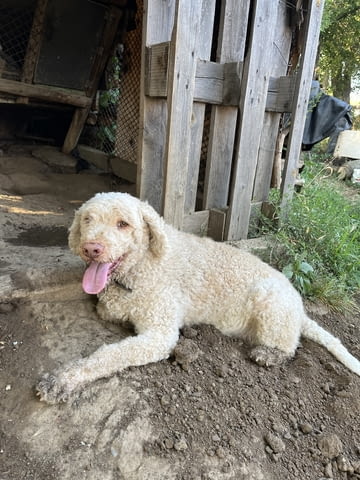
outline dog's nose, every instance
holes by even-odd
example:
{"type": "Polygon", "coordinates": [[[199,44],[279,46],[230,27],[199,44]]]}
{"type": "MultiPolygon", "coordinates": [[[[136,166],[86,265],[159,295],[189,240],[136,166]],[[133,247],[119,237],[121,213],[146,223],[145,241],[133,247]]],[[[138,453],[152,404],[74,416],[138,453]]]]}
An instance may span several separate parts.
{"type": "Polygon", "coordinates": [[[102,254],[104,250],[104,246],[102,244],[95,242],[89,242],[84,244],[82,248],[84,255],[85,255],[89,258],[94,259],[101,255],[102,254]]]}

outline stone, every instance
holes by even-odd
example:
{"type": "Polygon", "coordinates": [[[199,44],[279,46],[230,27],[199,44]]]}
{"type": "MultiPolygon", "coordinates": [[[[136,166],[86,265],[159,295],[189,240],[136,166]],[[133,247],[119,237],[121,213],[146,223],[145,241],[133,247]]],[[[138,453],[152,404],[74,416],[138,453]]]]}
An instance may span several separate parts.
{"type": "Polygon", "coordinates": [[[175,359],[177,363],[181,365],[184,370],[188,370],[190,363],[194,362],[200,355],[201,351],[197,345],[193,340],[189,339],[184,339],[178,343],[174,350],[175,359]]]}
{"type": "Polygon", "coordinates": [[[271,449],[274,453],[280,453],[284,451],[285,451],[285,445],[283,441],[277,436],[269,432],[269,433],[266,434],[264,438],[266,442],[271,449]]]}
{"type": "Polygon", "coordinates": [[[300,430],[305,434],[311,433],[313,429],[312,425],[311,425],[308,423],[300,423],[299,426],[300,430]]]}
{"type": "Polygon", "coordinates": [[[174,443],[174,449],[178,451],[182,451],[187,450],[188,446],[186,441],[184,437],[182,437],[174,443]]]}
{"type": "Polygon", "coordinates": [[[339,437],[335,434],[330,434],[321,436],[318,441],[318,446],[323,456],[331,459],[336,457],[340,455],[343,450],[343,446],[341,441],[339,437]]]}

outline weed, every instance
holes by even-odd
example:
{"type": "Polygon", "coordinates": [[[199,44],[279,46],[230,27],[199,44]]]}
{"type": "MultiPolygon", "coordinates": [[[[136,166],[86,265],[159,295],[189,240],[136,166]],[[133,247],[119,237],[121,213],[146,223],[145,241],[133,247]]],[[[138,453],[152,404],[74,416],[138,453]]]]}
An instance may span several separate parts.
{"type": "MultiPolygon", "coordinates": [[[[305,179],[305,185],[301,191],[294,196],[287,218],[274,232],[268,221],[262,225],[266,233],[270,232],[275,242],[275,246],[272,252],[270,262],[283,271],[303,296],[323,301],[336,310],[350,310],[354,305],[352,298],[360,289],[360,199],[358,195],[346,197],[335,179],[326,178],[323,165],[316,162],[310,161],[306,165],[303,175],[305,179]]],[[[279,192],[272,192],[272,202],[277,210],[279,203],[279,192]]]]}
{"type": "Polygon", "coordinates": [[[282,269],[282,273],[290,280],[291,280],[295,287],[299,290],[302,295],[308,295],[312,290],[312,278],[314,271],[312,266],[306,262],[299,259],[295,258],[293,262],[288,264],[282,269]]]}

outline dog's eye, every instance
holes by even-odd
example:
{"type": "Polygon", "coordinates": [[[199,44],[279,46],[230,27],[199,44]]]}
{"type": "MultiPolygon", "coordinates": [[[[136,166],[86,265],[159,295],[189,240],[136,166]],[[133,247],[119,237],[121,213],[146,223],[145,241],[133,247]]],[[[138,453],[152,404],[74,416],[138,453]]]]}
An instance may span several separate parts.
{"type": "Polygon", "coordinates": [[[129,225],[128,223],[122,220],[121,220],[117,222],[117,228],[122,229],[128,227],[129,225]]]}
{"type": "Polygon", "coordinates": [[[84,218],[84,222],[87,224],[90,223],[91,219],[91,216],[90,215],[86,215],[84,218]]]}

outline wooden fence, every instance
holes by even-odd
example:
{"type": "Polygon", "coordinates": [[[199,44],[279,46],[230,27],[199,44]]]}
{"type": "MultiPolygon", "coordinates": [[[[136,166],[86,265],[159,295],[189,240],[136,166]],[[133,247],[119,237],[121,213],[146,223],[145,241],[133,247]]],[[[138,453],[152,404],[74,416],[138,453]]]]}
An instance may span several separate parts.
{"type": "Polygon", "coordinates": [[[292,195],[316,56],[323,4],[323,0],[310,0],[301,2],[258,0],[145,0],[144,4],[140,107],[140,135],[137,166],[137,185],[139,197],[147,200],[176,228],[228,240],[244,238],[248,235],[249,221],[254,205],[259,207],[268,200],[269,191],[281,116],[285,112],[291,113],[291,124],[282,179],[283,210],[292,195]],[[301,50],[300,61],[295,65],[291,65],[295,44],[301,50]]]}

